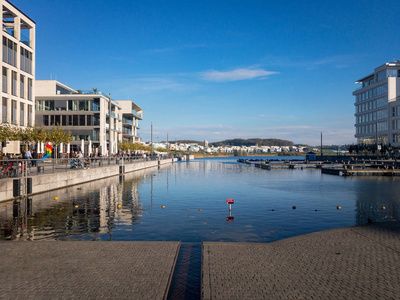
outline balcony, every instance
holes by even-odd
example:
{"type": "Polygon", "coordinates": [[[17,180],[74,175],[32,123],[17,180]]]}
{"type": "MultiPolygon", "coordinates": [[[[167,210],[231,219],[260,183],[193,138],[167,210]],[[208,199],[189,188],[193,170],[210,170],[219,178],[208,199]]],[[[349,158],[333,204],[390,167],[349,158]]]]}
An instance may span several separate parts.
{"type": "Polygon", "coordinates": [[[143,112],[141,111],[138,112],[134,110],[132,110],[132,113],[135,118],[142,120],[143,118],[143,112]]]}

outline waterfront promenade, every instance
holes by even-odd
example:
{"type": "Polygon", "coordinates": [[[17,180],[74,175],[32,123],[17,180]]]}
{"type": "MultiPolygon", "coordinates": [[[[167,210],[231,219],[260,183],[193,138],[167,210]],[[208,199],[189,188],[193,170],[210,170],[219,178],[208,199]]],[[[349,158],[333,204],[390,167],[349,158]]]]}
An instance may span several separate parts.
{"type": "Polygon", "coordinates": [[[179,242],[98,242],[76,241],[61,241],[59,242],[0,242],[0,248],[2,254],[0,258],[0,299],[158,299],[166,298],[179,246],[179,242]]]}
{"type": "MultiPolygon", "coordinates": [[[[309,234],[271,243],[203,243],[202,276],[202,299],[397,299],[400,292],[400,224],[372,225],[331,230],[309,234]]],[[[179,247],[179,242],[101,242],[79,241],[57,241],[53,242],[1,242],[0,247],[3,254],[0,258],[0,299],[19,298],[39,299],[50,298],[98,298],[165,299],[169,288],[179,247]]]]}
{"type": "Polygon", "coordinates": [[[375,225],[332,230],[305,235],[275,242],[270,244],[238,243],[203,243],[203,278],[202,283],[203,299],[358,299],[398,299],[400,292],[400,228],[399,224],[375,225]]]}

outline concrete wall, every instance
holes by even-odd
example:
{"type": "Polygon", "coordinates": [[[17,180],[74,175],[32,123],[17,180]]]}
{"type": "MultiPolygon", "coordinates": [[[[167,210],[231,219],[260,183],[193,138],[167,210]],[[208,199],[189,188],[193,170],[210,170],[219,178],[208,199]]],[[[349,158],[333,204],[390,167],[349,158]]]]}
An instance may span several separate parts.
{"type": "MultiPolygon", "coordinates": [[[[83,183],[119,175],[120,166],[116,165],[111,166],[107,166],[87,169],[73,170],[51,174],[47,174],[32,176],[32,194],[36,194],[83,183]]],[[[172,159],[165,159],[158,161],[147,161],[131,163],[125,165],[125,173],[132,172],[161,165],[172,163],[172,159]]],[[[13,199],[13,178],[0,179],[0,202],[13,199]]]]}

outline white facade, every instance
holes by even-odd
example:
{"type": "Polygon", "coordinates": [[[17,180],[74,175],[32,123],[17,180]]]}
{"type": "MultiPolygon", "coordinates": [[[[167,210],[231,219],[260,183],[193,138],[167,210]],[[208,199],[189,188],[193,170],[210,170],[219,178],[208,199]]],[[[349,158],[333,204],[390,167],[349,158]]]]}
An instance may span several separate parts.
{"type": "MultiPolygon", "coordinates": [[[[2,12],[2,29],[1,33],[2,43],[2,50],[0,53],[0,60],[2,72],[1,90],[2,96],[0,110],[0,124],[8,124],[18,127],[32,127],[35,123],[35,107],[34,103],[35,97],[35,89],[34,85],[35,77],[35,22],[8,1],[0,0],[0,4],[2,12]]],[[[20,153],[20,147],[19,142],[9,142],[3,150],[6,153],[20,153]]]]}
{"type": "Polygon", "coordinates": [[[400,61],[395,61],[383,65],[375,69],[373,73],[357,81],[362,87],[353,92],[355,99],[355,124],[356,132],[355,136],[357,139],[358,144],[390,144],[396,146],[400,146],[400,61]]]}
{"type": "Polygon", "coordinates": [[[82,151],[85,155],[90,154],[97,154],[106,155],[118,153],[118,144],[122,139],[122,118],[119,105],[108,96],[95,89],[90,91],[84,91],[72,89],[66,85],[54,80],[36,80],[36,126],[46,128],[51,128],[57,126],[62,126],[63,130],[70,132],[73,138],[70,146],[72,151],[82,151]]]}
{"type": "Polygon", "coordinates": [[[143,110],[132,100],[116,100],[120,108],[119,112],[122,116],[122,139],[126,141],[135,142],[140,140],[138,133],[139,125],[139,120],[142,120],[143,116],[143,110]]]}

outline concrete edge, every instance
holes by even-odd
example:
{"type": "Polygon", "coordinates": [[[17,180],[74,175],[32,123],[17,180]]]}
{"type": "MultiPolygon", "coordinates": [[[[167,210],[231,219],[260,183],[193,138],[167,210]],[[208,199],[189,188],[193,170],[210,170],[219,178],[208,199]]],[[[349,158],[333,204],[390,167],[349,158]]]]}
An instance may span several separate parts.
{"type": "Polygon", "coordinates": [[[171,269],[169,277],[167,282],[166,289],[165,288],[163,299],[166,300],[167,300],[169,291],[174,274],[176,266],[178,256],[180,251],[181,243],[179,240],[178,242],[174,242],[174,243],[178,243],[177,248],[174,259],[171,269]]]}
{"type": "MultiPolygon", "coordinates": [[[[29,197],[41,194],[48,192],[54,191],[70,187],[88,183],[96,181],[113,177],[117,177],[136,172],[137,171],[153,168],[158,168],[163,165],[175,163],[174,162],[171,158],[171,162],[166,161],[161,163],[157,165],[144,167],[140,168],[117,175],[113,175],[105,176],[101,178],[84,181],[74,184],[67,185],[62,187],[55,188],[44,191],[33,193],[26,195],[26,197],[29,197]]],[[[4,200],[0,200],[0,203],[3,203],[13,201],[21,198],[21,196],[17,196],[19,197],[15,197],[8,199],[4,200]]],[[[46,174],[42,175],[38,175],[41,176],[52,175],[50,174],[46,174]]]]}

